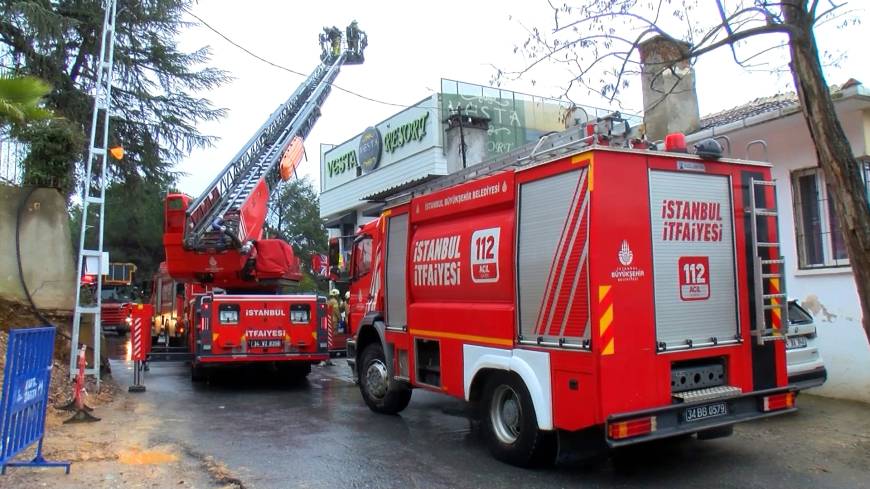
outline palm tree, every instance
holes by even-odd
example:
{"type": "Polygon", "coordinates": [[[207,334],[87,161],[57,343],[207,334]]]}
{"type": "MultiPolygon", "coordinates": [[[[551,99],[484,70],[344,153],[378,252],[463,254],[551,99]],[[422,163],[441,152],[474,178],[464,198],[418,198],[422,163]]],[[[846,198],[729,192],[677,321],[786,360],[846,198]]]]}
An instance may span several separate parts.
{"type": "Polygon", "coordinates": [[[9,125],[22,125],[32,121],[46,119],[52,116],[51,112],[39,106],[43,97],[52,90],[49,84],[37,78],[28,76],[17,76],[5,74],[0,76],[0,128],[9,125]]]}

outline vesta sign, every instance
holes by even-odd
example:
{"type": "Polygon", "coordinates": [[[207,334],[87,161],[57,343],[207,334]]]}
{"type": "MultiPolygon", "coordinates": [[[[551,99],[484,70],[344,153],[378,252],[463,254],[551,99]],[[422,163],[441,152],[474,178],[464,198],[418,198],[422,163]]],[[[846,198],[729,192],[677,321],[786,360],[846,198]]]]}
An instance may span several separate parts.
{"type": "Polygon", "coordinates": [[[412,141],[421,141],[426,135],[426,127],[429,114],[427,111],[420,117],[386,133],[384,137],[384,148],[387,152],[392,153],[397,149],[412,141]]]}
{"type": "Polygon", "coordinates": [[[281,309],[248,309],[246,312],[246,316],[251,317],[285,317],[286,315],[285,311],[281,309]]]}

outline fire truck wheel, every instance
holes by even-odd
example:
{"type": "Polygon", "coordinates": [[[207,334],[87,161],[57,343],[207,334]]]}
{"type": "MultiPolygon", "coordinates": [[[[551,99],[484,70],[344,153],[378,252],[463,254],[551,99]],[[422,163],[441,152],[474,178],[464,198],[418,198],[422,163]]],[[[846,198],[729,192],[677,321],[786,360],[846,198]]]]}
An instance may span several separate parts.
{"type": "Polygon", "coordinates": [[[554,463],[556,452],[556,444],[555,433],[543,431],[538,428],[535,410],[529,393],[523,382],[514,375],[500,372],[493,375],[488,379],[482,403],[484,411],[483,433],[492,454],[497,459],[510,464],[523,467],[546,465],[554,463]]]}
{"type": "Polygon", "coordinates": [[[203,368],[202,367],[192,363],[191,366],[191,382],[201,382],[206,380],[206,376],[203,368]]]}
{"type": "Polygon", "coordinates": [[[382,346],[377,342],[367,345],[362,354],[360,363],[361,367],[358,372],[358,382],[361,393],[366,403],[370,409],[376,412],[386,414],[396,414],[402,411],[409,403],[412,392],[410,388],[402,386],[390,381],[388,370],[385,363],[385,358],[382,346]]]}

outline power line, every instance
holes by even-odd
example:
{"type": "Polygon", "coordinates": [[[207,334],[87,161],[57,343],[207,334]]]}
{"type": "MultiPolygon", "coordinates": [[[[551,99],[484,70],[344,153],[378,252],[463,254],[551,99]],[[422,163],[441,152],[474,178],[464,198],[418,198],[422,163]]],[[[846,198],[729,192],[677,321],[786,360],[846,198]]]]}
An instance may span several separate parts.
{"type": "MultiPolygon", "coordinates": [[[[290,73],[307,78],[308,75],[276,63],[260,56],[236,42],[215,28],[188,9],[184,9],[187,13],[207,28],[219,36],[232,45],[258,60],[271,66],[290,73]]],[[[365,100],[381,104],[386,105],[404,108],[427,108],[419,106],[412,106],[384,101],[369,97],[337,85],[333,83],[329,84],[334,88],[365,100]]]]}

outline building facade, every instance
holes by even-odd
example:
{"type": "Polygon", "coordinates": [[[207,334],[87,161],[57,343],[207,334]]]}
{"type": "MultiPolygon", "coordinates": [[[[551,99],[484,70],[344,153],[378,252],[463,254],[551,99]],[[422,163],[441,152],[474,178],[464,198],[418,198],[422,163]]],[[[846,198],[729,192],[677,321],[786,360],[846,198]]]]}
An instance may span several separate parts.
{"type": "Polygon", "coordinates": [[[560,101],[451,80],[442,80],[442,90],[368,128],[360,128],[361,132],[349,140],[334,146],[322,146],[320,158],[320,212],[332,236],[353,234],[357,226],[378,215],[384,198],[416,184],[457,171],[463,168],[510,152],[551,132],[564,130],[567,125],[578,124],[612,112],[608,110],[585,106],[568,105],[560,101]]]}
{"type": "MultiPolygon", "coordinates": [[[[862,313],[850,264],[823,173],[819,167],[812,141],[794,93],[760,99],[701,120],[702,130],[688,137],[690,142],[716,136],[727,136],[732,156],[770,161],[773,165],[779,215],[780,237],[786,265],[788,295],[814,314],[820,350],[828,370],[828,382],[814,392],[824,395],[870,402],[870,346],[862,326],[862,313]],[[766,145],[749,144],[757,140],[765,141],[766,145]]],[[[870,91],[859,83],[851,81],[832,92],[838,117],[861,167],[866,189],[870,189],[870,91]]]]}

